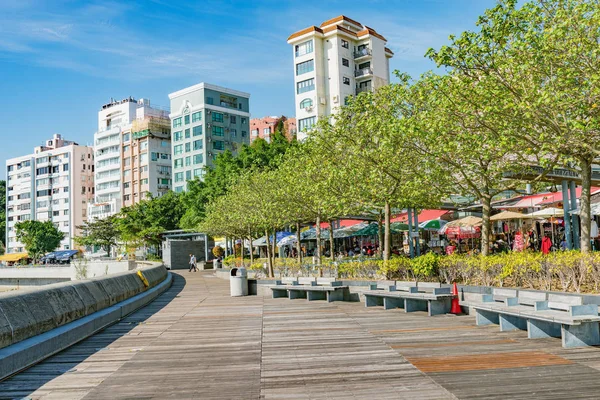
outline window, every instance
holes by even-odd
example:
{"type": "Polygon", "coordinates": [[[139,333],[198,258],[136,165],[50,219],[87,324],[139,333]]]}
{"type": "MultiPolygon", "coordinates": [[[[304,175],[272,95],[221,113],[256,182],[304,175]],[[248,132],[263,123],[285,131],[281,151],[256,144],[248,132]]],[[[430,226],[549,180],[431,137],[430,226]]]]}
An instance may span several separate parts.
{"type": "Polygon", "coordinates": [[[148,148],[148,141],[145,141],[140,143],[140,150],[147,150],[148,148]]]}
{"type": "Polygon", "coordinates": [[[224,142],[222,141],[213,141],[213,149],[218,150],[224,150],[224,142]]]}
{"type": "Polygon", "coordinates": [[[350,85],[350,78],[347,77],[343,77],[343,84],[348,85],[350,85]]]}
{"type": "Polygon", "coordinates": [[[68,164],[64,164],[63,167],[63,172],[69,171],[69,166],[68,164]]]}
{"type": "Polygon", "coordinates": [[[190,170],[186,171],[186,180],[191,180],[192,176],[191,174],[192,172],[193,171],[190,170]]]}
{"type": "Polygon", "coordinates": [[[130,141],[130,135],[129,133],[125,133],[124,135],[123,133],[123,142],[125,143],[130,141]]]}
{"type": "Polygon", "coordinates": [[[231,124],[235,124],[237,122],[236,117],[235,115],[231,115],[230,118],[230,122],[231,124]]]}
{"type": "Polygon", "coordinates": [[[253,137],[254,137],[258,136],[259,130],[257,129],[255,129],[251,131],[253,137]]]}
{"type": "Polygon", "coordinates": [[[247,121],[248,120],[244,117],[242,117],[241,120],[241,124],[245,124],[247,121]]]}
{"type": "Polygon", "coordinates": [[[203,148],[203,144],[202,140],[197,140],[193,142],[193,149],[195,150],[199,150],[203,148]]]}
{"type": "Polygon", "coordinates": [[[191,164],[191,158],[192,157],[188,156],[186,157],[185,158],[185,166],[190,166],[191,164]]]}
{"type": "Polygon", "coordinates": [[[223,127],[213,126],[212,129],[212,134],[215,136],[224,136],[224,129],[223,127]]]}
{"type": "Polygon", "coordinates": [[[306,80],[297,83],[297,94],[298,94],[314,90],[315,87],[313,78],[306,80]]]}
{"type": "Polygon", "coordinates": [[[210,105],[213,105],[213,98],[211,97],[207,97],[206,99],[206,103],[210,105]]]}
{"type": "Polygon", "coordinates": [[[186,143],[185,144],[185,151],[186,153],[191,151],[191,144],[192,143],[188,142],[186,143]]]}
{"type": "Polygon", "coordinates": [[[123,188],[126,189],[130,188],[130,182],[126,182],[123,184],[123,188]]]}
{"type": "Polygon", "coordinates": [[[127,145],[123,147],[123,153],[125,153],[129,152],[130,148],[130,147],[131,146],[127,145]]]}
{"type": "Polygon", "coordinates": [[[348,105],[350,100],[350,96],[346,96],[344,99],[344,105],[348,105]]]}
{"type": "Polygon", "coordinates": [[[191,138],[190,137],[190,129],[185,129],[185,139],[191,138]]]}
{"type": "Polygon", "coordinates": [[[303,131],[308,130],[314,125],[316,121],[316,117],[308,117],[310,118],[306,118],[298,120],[298,127],[300,131],[303,131]]]}
{"type": "Polygon", "coordinates": [[[312,107],[313,103],[312,99],[307,99],[309,98],[305,99],[300,103],[300,108],[304,109],[310,107],[312,107]]]}
{"type": "Polygon", "coordinates": [[[140,164],[147,164],[148,160],[148,153],[143,153],[139,156],[140,164]]]}
{"type": "Polygon", "coordinates": [[[348,49],[349,47],[349,42],[343,39],[341,39],[341,46],[344,48],[348,49]]]}
{"type": "Polygon", "coordinates": [[[235,129],[230,129],[230,137],[234,138],[237,137],[237,130],[235,129]]]}
{"type": "Polygon", "coordinates": [[[346,67],[349,67],[349,60],[344,58],[342,58],[342,65],[346,67]]]}
{"type": "Polygon", "coordinates": [[[182,125],[182,118],[180,117],[173,119],[173,128],[181,127],[182,125]]]}
{"type": "Polygon", "coordinates": [[[247,131],[242,130],[241,133],[241,137],[246,137],[247,135],[247,131]]]}
{"type": "Polygon", "coordinates": [[[69,192],[69,187],[64,187],[63,190],[64,193],[69,192]]]}
{"type": "Polygon", "coordinates": [[[198,168],[193,170],[194,177],[203,176],[203,172],[201,171],[204,171],[200,168],[198,168]]]}
{"type": "Polygon", "coordinates": [[[183,172],[179,172],[174,174],[174,178],[175,182],[182,182],[184,180],[183,177],[183,172]]]}
{"type": "Polygon", "coordinates": [[[148,183],[148,178],[144,178],[140,180],[141,185],[147,185],[148,183]]]}
{"type": "Polygon", "coordinates": [[[158,154],[160,153],[152,152],[151,153],[151,160],[153,161],[157,161],[158,159],[158,154]]]}
{"type": "Polygon", "coordinates": [[[302,75],[302,74],[314,71],[314,60],[312,59],[307,61],[300,63],[296,65],[296,75],[302,75]]]}
{"type": "Polygon", "coordinates": [[[302,56],[313,52],[313,42],[314,41],[310,40],[299,44],[295,46],[295,53],[296,57],[302,56]]]}
{"type": "Polygon", "coordinates": [[[183,192],[183,186],[178,186],[174,188],[174,190],[176,193],[180,193],[183,192]]]}
{"type": "Polygon", "coordinates": [[[174,160],[174,168],[179,168],[183,167],[183,159],[181,158],[179,158],[174,160]]]}
{"type": "Polygon", "coordinates": [[[198,136],[202,135],[202,125],[200,125],[192,128],[192,132],[193,136],[198,136]]]}
{"type": "MultiPolygon", "coordinates": [[[[123,176],[125,177],[129,177],[131,174],[131,170],[129,169],[125,170],[124,169],[123,176]]],[[[99,173],[98,175],[100,175],[99,173]]]]}
{"type": "Polygon", "coordinates": [[[201,121],[201,112],[196,112],[192,114],[192,122],[196,122],[201,121]]]}
{"type": "Polygon", "coordinates": [[[179,155],[183,153],[183,145],[179,144],[181,145],[178,145],[174,146],[174,155],[179,155]]]}
{"type": "Polygon", "coordinates": [[[212,121],[217,122],[223,122],[223,114],[221,113],[213,112],[212,115],[212,121]]]}
{"type": "Polygon", "coordinates": [[[169,147],[170,145],[171,144],[167,141],[163,140],[162,142],[161,140],[161,147],[169,147]]]}
{"type": "Polygon", "coordinates": [[[185,115],[184,118],[184,124],[187,125],[190,123],[190,115],[188,114],[189,115],[185,115]]]}
{"type": "Polygon", "coordinates": [[[270,135],[271,131],[270,127],[265,127],[267,128],[263,128],[263,135],[267,135],[266,136],[270,135]]]}
{"type": "Polygon", "coordinates": [[[126,195],[123,196],[123,197],[125,201],[129,201],[130,199],[130,195],[128,194],[126,195]]]}
{"type": "Polygon", "coordinates": [[[174,141],[179,141],[183,139],[183,136],[182,131],[178,131],[173,133],[173,137],[174,141]]]}
{"type": "Polygon", "coordinates": [[[203,162],[203,156],[202,154],[198,154],[193,156],[193,162],[195,165],[204,163],[203,162]]]}
{"type": "Polygon", "coordinates": [[[69,215],[69,210],[63,210],[63,215],[69,215]]]}

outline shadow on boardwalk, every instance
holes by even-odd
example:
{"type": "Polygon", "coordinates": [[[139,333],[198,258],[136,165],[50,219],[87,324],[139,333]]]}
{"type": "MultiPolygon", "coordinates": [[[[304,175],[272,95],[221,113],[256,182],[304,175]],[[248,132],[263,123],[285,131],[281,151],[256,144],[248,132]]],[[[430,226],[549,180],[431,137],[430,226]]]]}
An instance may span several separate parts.
{"type": "Polygon", "coordinates": [[[64,374],[79,372],[76,367],[90,357],[101,356],[102,352],[110,350],[110,345],[122,337],[127,335],[135,328],[157,313],[177,297],[186,285],[186,279],[178,274],[173,274],[173,283],[171,287],[152,302],[121,320],[97,333],[35,365],[30,368],[0,382],[0,399],[9,399],[22,398],[28,396],[54,379],[64,374]]]}

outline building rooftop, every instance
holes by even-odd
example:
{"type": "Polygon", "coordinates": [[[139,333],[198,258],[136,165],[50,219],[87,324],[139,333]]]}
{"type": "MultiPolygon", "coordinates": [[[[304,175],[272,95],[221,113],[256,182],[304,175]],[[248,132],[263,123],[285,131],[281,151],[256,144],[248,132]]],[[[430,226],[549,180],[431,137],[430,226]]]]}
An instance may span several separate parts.
{"type": "Polygon", "coordinates": [[[169,94],[169,99],[173,99],[177,97],[185,95],[198,90],[207,89],[217,91],[235,96],[249,98],[251,94],[244,92],[240,91],[206,83],[202,81],[201,83],[191,86],[169,94]]]}
{"type": "Polygon", "coordinates": [[[292,34],[287,40],[289,42],[297,38],[313,32],[324,34],[331,32],[342,32],[356,38],[361,38],[368,35],[376,37],[387,42],[387,39],[373,29],[357,21],[343,15],[333,18],[322,23],[319,27],[315,26],[308,27],[292,34]]]}

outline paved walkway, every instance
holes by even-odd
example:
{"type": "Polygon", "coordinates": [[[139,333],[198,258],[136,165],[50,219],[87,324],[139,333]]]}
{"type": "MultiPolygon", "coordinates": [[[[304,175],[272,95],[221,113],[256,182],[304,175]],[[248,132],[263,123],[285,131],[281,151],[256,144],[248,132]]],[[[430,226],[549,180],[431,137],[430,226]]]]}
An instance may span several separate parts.
{"type": "Polygon", "coordinates": [[[497,327],[476,327],[472,316],[439,316],[431,318],[420,312],[406,314],[401,310],[365,309],[361,303],[329,303],[257,297],[230,298],[227,281],[214,278],[209,272],[194,273],[177,273],[173,287],[155,301],[122,321],[0,384],[0,398],[67,399],[344,399],[559,398],[597,398],[600,391],[600,348],[562,350],[559,339],[526,340],[526,332],[499,332],[497,327]]]}

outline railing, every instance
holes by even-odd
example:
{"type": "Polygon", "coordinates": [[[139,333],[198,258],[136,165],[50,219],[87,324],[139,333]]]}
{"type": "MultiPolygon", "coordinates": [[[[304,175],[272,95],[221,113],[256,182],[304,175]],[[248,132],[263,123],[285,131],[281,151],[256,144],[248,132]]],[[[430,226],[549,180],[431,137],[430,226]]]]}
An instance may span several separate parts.
{"type": "Polygon", "coordinates": [[[367,48],[363,48],[363,49],[355,51],[354,54],[354,59],[372,55],[372,53],[371,49],[367,48]]]}
{"type": "Polygon", "coordinates": [[[357,77],[371,75],[373,74],[373,69],[370,67],[361,69],[355,71],[355,77],[357,77]]]}
{"type": "Polygon", "coordinates": [[[372,89],[372,87],[370,86],[367,86],[363,87],[358,87],[357,86],[356,91],[357,96],[359,93],[371,91],[372,89]]]}

